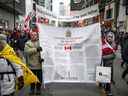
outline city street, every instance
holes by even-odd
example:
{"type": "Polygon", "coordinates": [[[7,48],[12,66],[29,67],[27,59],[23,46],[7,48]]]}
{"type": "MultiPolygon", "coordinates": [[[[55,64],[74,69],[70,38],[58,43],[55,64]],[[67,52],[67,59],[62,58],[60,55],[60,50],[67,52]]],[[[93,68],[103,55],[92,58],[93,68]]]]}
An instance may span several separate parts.
{"type": "MultiPolygon", "coordinates": [[[[59,85],[55,84],[50,84],[52,85],[48,87],[50,87],[50,91],[49,92],[54,96],[105,96],[105,95],[102,89],[99,88],[92,84],[68,84],[70,85],[66,84],[59,84],[61,85],[57,84],[59,85]]],[[[120,54],[121,53],[117,52],[117,56],[115,61],[114,64],[114,75],[115,85],[112,86],[112,91],[114,96],[127,96],[128,92],[128,86],[125,81],[121,78],[121,75],[124,69],[125,68],[121,68],[120,65],[121,60],[120,58],[120,54]]],[[[127,77],[126,78],[128,81],[127,77]]]]}
{"type": "Polygon", "coordinates": [[[128,75],[123,79],[122,73],[127,71],[128,65],[121,66],[122,61],[121,56],[123,57],[124,62],[128,62],[128,0],[0,0],[0,66],[0,96],[111,96],[128,96],[128,75]],[[103,82],[107,83],[112,81],[112,86],[109,84],[104,84],[103,82]],[[41,85],[41,82],[45,82],[46,84],[41,85]],[[105,67],[98,67],[102,64],[105,67]],[[113,69],[111,69],[112,63],[113,65],[113,69]],[[114,72],[111,75],[111,70],[114,72]],[[113,74],[113,78],[110,76],[113,74]],[[110,86],[112,90],[109,90],[110,86]]]}
{"type": "MultiPolygon", "coordinates": [[[[114,96],[127,96],[128,92],[128,86],[125,81],[121,78],[121,75],[124,69],[125,68],[121,68],[120,66],[121,60],[120,59],[120,55],[118,51],[117,53],[117,57],[114,64],[114,79],[116,83],[116,84],[112,86],[112,89],[114,96]]],[[[127,81],[128,79],[127,78],[128,76],[126,76],[127,81]]]]}
{"type": "MultiPolygon", "coordinates": [[[[46,84],[47,89],[46,92],[42,92],[42,95],[40,95],[41,96],[105,96],[103,89],[102,89],[98,87],[94,84],[90,84],[78,83],[74,84],[76,83],[55,83],[53,84],[46,84]]],[[[114,75],[115,85],[112,85],[112,91],[114,96],[127,96],[128,92],[127,89],[128,91],[128,86],[125,81],[121,78],[121,75],[124,69],[125,68],[121,68],[120,65],[121,60],[120,58],[120,54],[121,53],[117,52],[117,56],[115,61],[114,64],[114,75]]],[[[25,96],[29,96],[28,93],[28,88],[26,88],[26,89],[22,94],[21,96],[23,95],[24,92],[27,95],[25,96]]],[[[32,95],[35,96],[39,96],[39,95],[32,95]]],[[[128,76],[125,78],[128,80],[127,78],[128,76]]]]}

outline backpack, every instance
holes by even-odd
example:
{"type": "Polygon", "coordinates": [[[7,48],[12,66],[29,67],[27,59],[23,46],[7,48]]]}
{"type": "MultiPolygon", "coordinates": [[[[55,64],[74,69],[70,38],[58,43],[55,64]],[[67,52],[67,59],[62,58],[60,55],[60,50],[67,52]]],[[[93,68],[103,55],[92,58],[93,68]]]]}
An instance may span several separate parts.
{"type": "Polygon", "coordinates": [[[14,67],[11,62],[7,59],[3,57],[0,57],[0,59],[2,59],[6,60],[8,67],[9,65],[12,69],[12,72],[0,72],[0,78],[1,76],[0,80],[3,80],[4,78],[5,73],[7,76],[8,74],[8,80],[10,81],[9,73],[10,74],[14,74],[16,77],[16,72],[14,67]]]}

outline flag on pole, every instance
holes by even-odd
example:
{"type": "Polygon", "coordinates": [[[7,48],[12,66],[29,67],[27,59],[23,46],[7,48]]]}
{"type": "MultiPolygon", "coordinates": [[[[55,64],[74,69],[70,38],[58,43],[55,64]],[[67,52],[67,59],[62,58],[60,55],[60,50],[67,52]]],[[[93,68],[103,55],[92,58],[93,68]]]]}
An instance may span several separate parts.
{"type": "Polygon", "coordinates": [[[0,56],[1,56],[7,59],[13,63],[21,65],[21,66],[23,70],[24,75],[23,73],[24,77],[23,75],[24,79],[25,86],[26,85],[31,85],[29,84],[39,82],[38,78],[34,75],[30,69],[26,66],[27,65],[23,63],[19,57],[18,58],[16,54],[13,49],[14,48],[12,48],[7,44],[4,49],[0,52],[0,56]]]}

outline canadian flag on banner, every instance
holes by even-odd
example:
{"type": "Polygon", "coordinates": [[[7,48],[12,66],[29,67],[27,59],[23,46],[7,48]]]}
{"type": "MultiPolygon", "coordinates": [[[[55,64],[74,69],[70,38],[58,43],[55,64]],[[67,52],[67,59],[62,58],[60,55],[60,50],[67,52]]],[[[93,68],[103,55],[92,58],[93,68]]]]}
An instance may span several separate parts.
{"type": "Polygon", "coordinates": [[[72,49],[71,45],[65,45],[64,48],[65,51],[71,51],[72,49]]]}

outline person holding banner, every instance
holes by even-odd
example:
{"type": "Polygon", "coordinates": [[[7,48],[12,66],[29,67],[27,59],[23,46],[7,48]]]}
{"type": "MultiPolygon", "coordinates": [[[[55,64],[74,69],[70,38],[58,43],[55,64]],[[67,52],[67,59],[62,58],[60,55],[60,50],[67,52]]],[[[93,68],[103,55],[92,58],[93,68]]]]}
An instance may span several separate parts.
{"type": "MultiPolygon", "coordinates": [[[[41,63],[40,53],[42,50],[43,49],[39,46],[38,33],[36,32],[31,32],[30,35],[30,40],[26,42],[24,51],[26,52],[27,58],[27,63],[29,67],[32,71],[39,79],[42,83],[42,63],[41,65],[42,61],[41,63]]],[[[30,90],[30,94],[36,94],[40,95],[41,93],[41,83],[31,83],[30,90]]]]}
{"type": "MultiPolygon", "coordinates": [[[[18,85],[18,86],[19,91],[22,87],[23,89],[24,84],[23,73],[23,71],[20,65],[16,64],[15,63],[10,61],[11,60],[6,59],[5,57],[0,55],[0,96],[14,96],[16,89],[16,79],[17,77],[18,85]]],[[[7,39],[5,35],[4,34],[0,34],[0,50],[1,52],[6,45],[6,39],[7,39]]]]}
{"type": "MultiPolygon", "coordinates": [[[[38,80],[37,76],[34,75],[31,70],[27,67],[25,63],[22,62],[22,61],[16,54],[12,47],[9,46],[6,40],[7,40],[5,35],[1,34],[0,35],[0,42],[1,40],[0,45],[1,46],[0,50],[1,48],[0,53],[0,57],[2,57],[8,60],[12,63],[17,64],[16,66],[21,66],[22,70],[23,70],[23,74],[24,86],[27,86],[31,84],[32,83],[38,83],[36,82],[40,83],[39,78],[38,80]]],[[[3,66],[2,67],[3,69],[3,66]]],[[[18,90],[17,91],[18,93],[18,90]]]]}
{"type": "MultiPolygon", "coordinates": [[[[109,33],[104,37],[102,39],[102,54],[103,66],[106,67],[111,67],[111,82],[114,83],[113,76],[113,62],[115,58],[115,50],[117,49],[115,45],[114,44],[114,38],[113,40],[114,36],[114,35],[110,33],[109,33]],[[113,47],[112,45],[113,43],[113,47]]],[[[112,95],[111,90],[111,85],[112,84],[108,83],[105,85],[105,89],[107,96],[111,96],[112,95]]]]}

